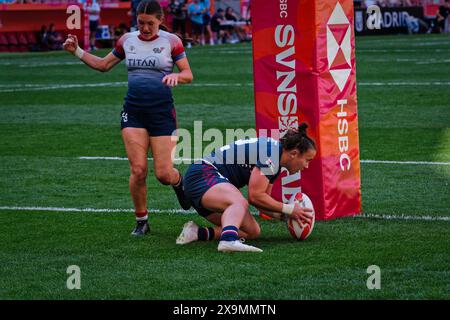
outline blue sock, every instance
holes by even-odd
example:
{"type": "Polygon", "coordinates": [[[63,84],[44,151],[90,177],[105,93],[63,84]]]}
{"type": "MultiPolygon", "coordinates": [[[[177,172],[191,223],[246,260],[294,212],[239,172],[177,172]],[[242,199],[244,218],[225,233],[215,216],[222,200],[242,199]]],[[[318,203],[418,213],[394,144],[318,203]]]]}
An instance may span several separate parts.
{"type": "Polygon", "coordinates": [[[234,241],[238,239],[238,228],[234,226],[227,226],[222,229],[222,231],[220,241],[234,241]]]}
{"type": "Polygon", "coordinates": [[[214,228],[210,227],[199,227],[198,232],[198,240],[203,241],[213,240],[214,238],[214,228]]]}

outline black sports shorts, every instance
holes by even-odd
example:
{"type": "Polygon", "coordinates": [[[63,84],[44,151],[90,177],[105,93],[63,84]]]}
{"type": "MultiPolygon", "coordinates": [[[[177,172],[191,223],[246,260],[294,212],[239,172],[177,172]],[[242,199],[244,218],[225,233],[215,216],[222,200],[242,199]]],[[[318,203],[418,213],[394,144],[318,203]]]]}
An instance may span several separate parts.
{"type": "Polygon", "coordinates": [[[143,111],[129,110],[125,110],[125,109],[121,111],[121,127],[122,129],[130,127],[135,128],[145,128],[148,132],[149,136],[169,136],[176,135],[177,124],[176,121],[176,114],[175,107],[167,110],[159,110],[154,112],[150,112],[147,110],[143,111]]]}

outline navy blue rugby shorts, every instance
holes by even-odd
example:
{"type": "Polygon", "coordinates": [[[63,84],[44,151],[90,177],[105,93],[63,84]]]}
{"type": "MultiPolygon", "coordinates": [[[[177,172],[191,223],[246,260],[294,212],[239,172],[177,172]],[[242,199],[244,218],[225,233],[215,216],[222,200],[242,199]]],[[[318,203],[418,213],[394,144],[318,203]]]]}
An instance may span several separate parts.
{"type": "Polygon", "coordinates": [[[158,110],[154,112],[135,110],[125,109],[121,111],[121,127],[122,129],[130,127],[135,128],[145,128],[150,136],[169,136],[176,135],[175,131],[177,128],[176,117],[176,113],[175,108],[171,108],[166,110],[158,110]]]}
{"type": "Polygon", "coordinates": [[[194,208],[201,216],[206,217],[213,212],[203,207],[201,203],[201,200],[204,194],[213,186],[220,183],[230,183],[228,179],[222,175],[220,173],[214,166],[204,162],[196,163],[190,165],[184,177],[184,189],[185,195],[191,202],[194,208]]]}

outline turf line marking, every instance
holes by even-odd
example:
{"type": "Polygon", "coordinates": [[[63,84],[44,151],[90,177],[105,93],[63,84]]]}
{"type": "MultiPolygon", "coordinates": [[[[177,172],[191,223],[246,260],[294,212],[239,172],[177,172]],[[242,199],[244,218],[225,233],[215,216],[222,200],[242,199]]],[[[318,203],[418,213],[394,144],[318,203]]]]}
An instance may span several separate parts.
{"type": "MultiPolygon", "coordinates": [[[[13,85],[0,85],[0,93],[5,93],[29,91],[42,91],[64,89],[84,88],[107,87],[127,87],[128,83],[126,82],[100,82],[98,83],[68,84],[35,84],[13,85]]],[[[358,85],[369,86],[450,86],[450,81],[429,81],[427,82],[357,82],[358,85]]],[[[240,87],[244,86],[253,87],[253,83],[249,82],[247,83],[196,83],[183,85],[183,87],[200,87],[204,88],[208,87],[212,88],[219,87],[240,87]]]]}
{"type": "Polygon", "coordinates": [[[0,90],[1,93],[10,92],[33,91],[42,91],[60,89],[82,88],[101,87],[117,87],[126,86],[128,82],[108,82],[104,83],[95,83],[73,84],[64,84],[42,85],[36,85],[33,87],[19,87],[7,89],[0,90]]]}
{"type": "MultiPolygon", "coordinates": [[[[446,166],[450,166],[450,162],[435,162],[413,161],[395,161],[375,160],[360,160],[361,163],[376,164],[389,164],[412,165],[431,165],[446,166]]],[[[84,160],[109,160],[128,161],[128,158],[124,157],[99,157],[101,156],[94,157],[82,156],[77,159],[84,160]]],[[[188,162],[197,161],[201,160],[201,158],[175,158],[174,161],[184,161],[188,162]]],[[[153,158],[148,158],[149,161],[153,161],[153,158]]]]}
{"type": "MultiPolygon", "coordinates": [[[[106,87],[127,87],[128,83],[126,82],[105,82],[103,83],[95,83],[73,84],[57,84],[41,85],[37,84],[33,85],[24,85],[13,87],[10,86],[0,90],[0,93],[16,92],[29,91],[42,91],[64,89],[83,88],[106,87]]],[[[232,87],[253,86],[253,83],[194,83],[185,85],[187,87],[232,87]]]]}
{"type": "Polygon", "coordinates": [[[361,215],[356,215],[353,217],[358,218],[378,219],[385,220],[403,220],[422,221],[450,221],[450,216],[414,216],[398,215],[374,214],[363,214],[361,215]]]}
{"type": "MultiPolygon", "coordinates": [[[[0,211],[33,211],[56,212],[64,212],[87,213],[131,213],[135,211],[132,209],[112,209],[104,208],[100,209],[94,208],[77,208],[55,207],[31,207],[9,206],[0,206],[0,211]]],[[[356,218],[378,219],[385,220],[401,220],[424,221],[450,221],[450,216],[413,216],[401,215],[371,214],[354,215],[353,217],[356,218]]],[[[196,210],[168,209],[148,209],[149,213],[157,214],[161,213],[184,214],[195,214],[196,210]]],[[[258,212],[252,212],[253,215],[258,215],[258,212]]]]}
{"type": "MultiPolygon", "coordinates": [[[[80,157],[77,159],[84,160],[111,160],[124,161],[128,161],[128,158],[126,157],[80,157]]],[[[189,158],[175,158],[174,161],[183,161],[190,162],[203,160],[200,158],[193,158],[195,159],[189,158]]],[[[148,159],[148,161],[152,161],[155,159],[151,157],[146,159],[148,159]]]]}
{"type": "Polygon", "coordinates": [[[359,58],[359,62],[369,63],[378,62],[392,63],[395,62],[413,62],[418,65],[436,64],[449,63],[450,59],[438,60],[440,59],[413,59],[404,58],[388,59],[367,59],[363,57],[364,58],[359,58]]]}
{"type": "Polygon", "coordinates": [[[0,84],[0,88],[7,88],[5,89],[14,88],[18,89],[25,88],[42,87],[46,87],[50,85],[48,84],[0,84]]]}
{"type": "Polygon", "coordinates": [[[360,38],[355,40],[357,40],[357,44],[361,45],[368,44],[373,47],[373,44],[377,43],[382,46],[386,45],[387,44],[392,44],[397,45],[401,42],[406,42],[408,46],[409,45],[414,42],[423,43],[439,43],[443,41],[443,40],[447,43],[444,38],[436,37],[438,38],[431,38],[427,36],[425,37],[417,37],[410,39],[406,39],[404,38],[392,40],[380,39],[370,39],[360,38]]]}
{"type": "MultiPolygon", "coordinates": [[[[200,55],[204,53],[207,54],[244,54],[246,53],[251,54],[252,52],[252,50],[248,49],[246,50],[220,50],[198,51],[193,54],[200,55]]],[[[211,58],[213,58],[212,56],[211,58]]]]}
{"type": "Polygon", "coordinates": [[[75,65],[83,65],[83,63],[78,61],[70,61],[50,62],[46,63],[34,62],[24,63],[21,61],[17,61],[15,62],[0,62],[0,66],[12,66],[22,68],[44,67],[51,66],[75,65]]]}
{"type": "MultiPolygon", "coordinates": [[[[78,159],[83,160],[113,160],[122,161],[126,161],[129,159],[125,157],[90,157],[83,156],[78,158],[78,159]]],[[[154,159],[152,158],[148,158],[149,161],[151,161],[154,159]]]]}
{"type": "MultiPolygon", "coordinates": [[[[0,206],[0,210],[23,211],[35,211],[58,212],[71,212],[94,213],[113,213],[134,212],[134,209],[123,209],[115,208],[117,209],[101,208],[100,209],[94,208],[77,208],[55,207],[34,207],[6,206],[0,206]]],[[[148,209],[148,213],[165,213],[188,214],[195,213],[195,210],[188,210],[188,211],[180,209],[148,209]]]]}
{"type": "Polygon", "coordinates": [[[446,86],[450,85],[450,82],[443,81],[445,82],[437,81],[432,81],[430,82],[357,82],[358,85],[369,86],[442,86],[440,85],[446,86]]]}
{"type": "Polygon", "coordinates": [[[433,165],[446,166],[450,166],[450,162],[434,162],[414,161],[393,161],[375,160],[363,160],[359,161],[362,163],[366,163],[373,164],[371,163],[378,164],[391,164],[410,165],[433,165]]]}
{"type": "Polygon", "coordinates": [[[433,60],[417,61],[416,64],[420,65],[431,64],[448,63],[450,62],[450,59],[446,59],[444,60],[433,60]]]}
{"type": "Polygon", "coordinates": [[[450,49],[441,49],[427,50],[407,49],[360,49],[358,50],[357,48],[356,52],[368,52],[379,53],[377,52],[386,53],[401,52],[418,53],[422,53],[427,54],[430,52],[446,52],[450,51],[450,49]]]}
{"type": "Polygon", "coordinates": [[[76,65],[84,65],[82,64],[84,63],[75,61],[73,62],[58,62],[40,63],[18,64],[17,66],[20,68],[29,68],[40,67],[57,66],[76,65]]]}

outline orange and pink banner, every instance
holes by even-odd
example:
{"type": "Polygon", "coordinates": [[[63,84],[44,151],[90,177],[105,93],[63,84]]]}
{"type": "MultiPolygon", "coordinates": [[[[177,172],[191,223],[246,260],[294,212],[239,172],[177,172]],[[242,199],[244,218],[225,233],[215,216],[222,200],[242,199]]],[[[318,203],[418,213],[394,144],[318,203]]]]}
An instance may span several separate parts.
{"type": "Polygon", "coordinates": [[[317,219],[322,220],[361,213],[360,171],[357,108],[353,0],[279,0],[275,1],[253,0],[252,5],[254,77],[256,124],[257,129],[278,129],[281,135],[289,128],[296,128],[302,121],[309,125],[308,133],[316,142],[318,153],[308,169],[290,176],[285,169],[274,185],[272,194],[276,199],[286,202],[299,191],[306,193],[311,199],[315,207],[317,219]]]}

